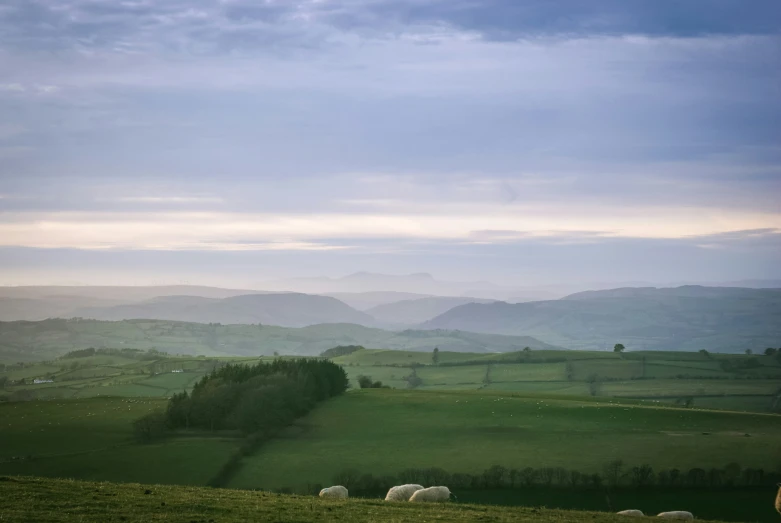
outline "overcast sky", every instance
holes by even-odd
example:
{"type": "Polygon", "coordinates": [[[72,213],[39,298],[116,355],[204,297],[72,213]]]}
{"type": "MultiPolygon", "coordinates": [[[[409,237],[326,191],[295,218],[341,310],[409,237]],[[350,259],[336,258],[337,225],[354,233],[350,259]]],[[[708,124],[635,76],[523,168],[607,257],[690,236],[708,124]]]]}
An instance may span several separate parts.
{"type": "Polygon", "coordinates": [[[63,283],[194,283],[248,285],[288,276],[342,275],[359,270],[392,273],[427,271],[442,279],[486,280],[517,285],[560,282],[722,280],[781,277],[781,3],[777,0],[196,0],[4,0],[0,12],[0,284],[63,283]]]}

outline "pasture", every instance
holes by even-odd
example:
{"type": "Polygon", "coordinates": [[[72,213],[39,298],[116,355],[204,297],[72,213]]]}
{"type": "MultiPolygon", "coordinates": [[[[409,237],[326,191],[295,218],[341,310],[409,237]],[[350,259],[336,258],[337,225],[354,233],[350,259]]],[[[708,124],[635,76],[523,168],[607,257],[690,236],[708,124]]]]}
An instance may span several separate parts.
{"type": "Polygon", "coordinates": [[[611,460],[620,459],[630,466],[648,464],[657,470],[722,467],[732,461],[744,467],[775,467],[781,463],[781,417],[773,415],[657,407],[642,402],[578,397],[561,397],[488,391],[400,391],[372,389],[352,392],[326,403],[247,459],[230,486],[241,488],[289,488],[302,490],[305,482],[327,484],[339,470],[350,469],[379,476],[394,475],[407,468],[440,467],[452,473],[478,473],[497,463],[509,468],[561,467],[586,473],[599,472],[611,460]]]}
{"type": "Polygon", "coordinates": [[[756,412],[781,412],[781,363],[777,357],[749,355],[642,351],[619,354],[611,352],[538,350],[493,354],[439,352],[436,365],[432,353],[366,349],[332,359],[345,368],[356,388],[358,376],[364,375],[393,388],[410,388],[408,377],[415,375],[418,379],[414,388],[421,390],[481,390],[641,399],[669,404],[679,403],[707,408],[756,412]]]}
{"type": "Polygon", "coordinates": [[[67,523],[87,521],[116,521],[139,522],[157,521],[178,522],[198,522],[217,521],[224,523],[254,521],[272,521],[280,523],[308,523],[338,521],[345,523],[362,523],[368,521],[379,523],[392,523],[418,521],[449,523],[472,523],[476,521],[496,523],[513,523],[520,521],[554,523],[620,523],[627,518],[608,513],[559,510],[533,507],[512,507],[455,503],[439,504],[386,503],[380,500],[352,499],[342,501],[321,499],[310,496],[300,496],[233,490],[155,485],[102,483],[19,477],[0,477],[0,519],[10,521],[45,521],[55,523],[67,523]]]}
{"type": "Polygon", "coordinates": [[[0,403],[0,474],[58,477],[113,481],[141,481],[146,482],[203,485],[214,475],[237,447],[239,440],[231,435],[200,433],[190,433],[151,444],[138,444],[132,434],[132,421],[149,412],[165,408],[166,400],[157,399],[94,398],[88,399],[0,403]]]}

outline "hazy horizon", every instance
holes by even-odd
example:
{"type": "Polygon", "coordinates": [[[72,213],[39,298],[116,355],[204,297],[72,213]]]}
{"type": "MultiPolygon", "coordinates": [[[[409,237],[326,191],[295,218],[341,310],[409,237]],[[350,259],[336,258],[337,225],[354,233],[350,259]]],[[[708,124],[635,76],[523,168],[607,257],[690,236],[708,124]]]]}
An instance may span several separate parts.
{"type": "Polygon", "coordinates": [[[444,281],[486,281],[518,287],[599,282],[730,282],[749,279],[781,279],[781,67],[781,4],[772,0],[707,2],[629,1],[563,2],[442,0],[254,2],[244,0],[179,2],[10,1],[0,12],[0,285],[100,284],[104,285],[195,284],[258,289],[266,282],[295,277],[338,277],[360,271],[395,274],[427,272],[444,281]]]}

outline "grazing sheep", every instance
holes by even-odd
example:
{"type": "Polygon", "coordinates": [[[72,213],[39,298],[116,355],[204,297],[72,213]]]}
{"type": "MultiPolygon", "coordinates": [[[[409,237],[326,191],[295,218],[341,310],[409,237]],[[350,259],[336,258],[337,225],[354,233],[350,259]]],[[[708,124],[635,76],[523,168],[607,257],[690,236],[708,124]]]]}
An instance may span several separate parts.
{"type": "Polygon", "coordinates": [[[779,490],[775,501],[775,507],[777,511],[781,514],[781,482],[777,485],[779,486],[779,490]]]}
{"type": "Polygon", "coordinates": [[[441,486],[435,486],[415,491],[409,499],[410,502],[444,502],[449,500],[451,493],[447,487],[441,486]]]}
{"type": "Polygon", "coordinates": [[[644,516],[644,513],[639,510],[632,509],[628,510],[625,510],[617,512],[618,515],[633,516],[644,516]]]}
{"type": "Polygon", "coordinates": [[[345,487],[337,485],[322,489],[319,494],[320,498],[348,499],[348,491],[345,487]]]}
{"type": "Polygon", "coordinates": [[[683,511],[670,511],[668,512],[663,512],[658,514],[657,517],[668,519],[687,520],[692,520],[695,518],[691,512],[683,511]]]}
{"type": "Polygon", "coordinates": [[[395,486],[390,489],[389,490],[384,501],[408,501],[413,493],[424,488],[423,486],[416,484],[404,484],[406,485],[395,486]]]}

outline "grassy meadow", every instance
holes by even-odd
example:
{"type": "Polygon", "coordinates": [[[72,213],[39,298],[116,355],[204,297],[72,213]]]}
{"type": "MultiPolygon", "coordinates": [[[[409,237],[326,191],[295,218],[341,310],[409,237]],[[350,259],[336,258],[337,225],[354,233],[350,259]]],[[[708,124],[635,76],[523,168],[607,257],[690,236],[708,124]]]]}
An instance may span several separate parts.
{"type": "Polygon", "coordinates": [[[167,483],[205,485],[239,445],[236,435],[224,435],[205,433],[192,433],[150,444],[141,444],[136,441],[132,432],[132,422],[148,412],[165,409],[166,401],[161,399],[93,398],[89,399],[17,402],[0,403],[0,474],[75,478],[106,481],[141,481],[151,483],[167,483]]]}
{"type": "Polygon", "coordinates": [[[508,468],[561,467],[586,473],[599,472],[611,460],[620,459],[629,465],[649,464],[656,469],[724,467],[729,461],[756,468],[781,465],[781,417],[773,415],[662,407],[619,400],[602,400],[583,397],[552,397],[485,391],[404,391],[366,389],[329,401],[249,458],[229,486],[241,488],[303,488],[305,483],[329,483],[337,472],[346,468],[376,475],[394,475],[407,468],[442,467],[449,472],[478,473],[497,463],[508,468]]]}
{"type": "Polygon", "coordinates": [[[702,353],[645,351],[624,353],[580,351],[539,351],[487,354],[440,352],[438,364],[433,364],[432,353],[366,349],[333,359],[343,366],[357,388],[357,377],[363,374],[394,388],[408,388],[407,377],[414,373],[420,380],[417,390],[481,390],[641,399],[667,404],[684,401],[690,406],[718,409],[759,412],[781,412],[781,361],[776,357],[748,355],[731,355],[702,353]]]}

